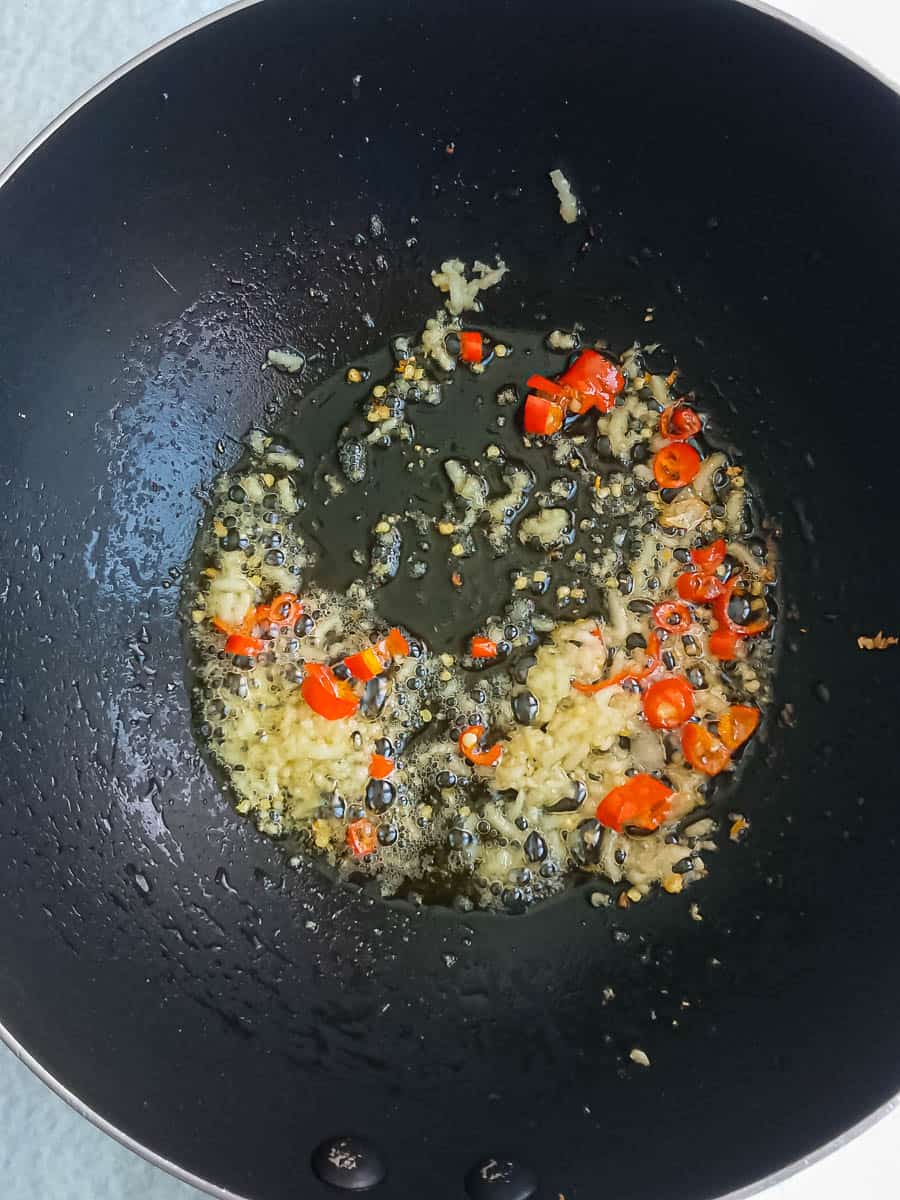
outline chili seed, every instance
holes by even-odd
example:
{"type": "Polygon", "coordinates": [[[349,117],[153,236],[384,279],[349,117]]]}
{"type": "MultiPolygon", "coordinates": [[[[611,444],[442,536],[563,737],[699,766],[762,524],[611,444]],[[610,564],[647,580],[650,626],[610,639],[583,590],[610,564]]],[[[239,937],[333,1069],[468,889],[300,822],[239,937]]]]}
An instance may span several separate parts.
{"type": "Polygon", "coordinates": [[[646,649],[647,643],[643,635],[639,633],[632,633],[626,638],[625,645],[627,649],[631,650],[638,649],[646,649]]]}
{"type": "Polygon", "coordinates": [[[700,690],[705,689],[707,685],[703,671],[698,667],[692,667],[686,673],[686,677],[693,688],[700,690]]]}
{"type": "Polygon", "coordinates": [[[694,869],[694,860],[690,857],[685,857],[673,864],[672,871],[677,874],[686,874],[694,869]]]}
{"type": "Polygon", "coordinates": [[[662,661],[667,670],[674,670],[676,666],[676,660],[674,655],[671,650],[666,650],[661,654],[662,661]]]}
{"type": "Polygon", "coordinates": [[[631,600],[628,605],[629,610],[635,613],[642,614],[648,614],[653,610],[653,605],[646,600],[631,600]]]}

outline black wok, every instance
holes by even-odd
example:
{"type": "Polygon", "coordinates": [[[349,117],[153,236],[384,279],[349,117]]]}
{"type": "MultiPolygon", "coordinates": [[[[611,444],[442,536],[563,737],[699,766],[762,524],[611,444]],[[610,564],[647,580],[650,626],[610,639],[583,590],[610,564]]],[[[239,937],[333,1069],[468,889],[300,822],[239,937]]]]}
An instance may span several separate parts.
{"type": "Polygon", "coordinates": [[[897,652],[861,653],[854,637],[897,625],[895,397],[900,361],[896,323],[900,149],[897,96],[840,55],[759,11],[712,0],[438,5],[406,0],[370,5],[309,0],[242,8],[151,56],[84,105],[22,161],[0,192],[0,469],[5,507],[0,546],[0,1010],[7,1037],[121,1136],[213,1191],[261,1200],[326,1195],[309,1162],[321,1139],[345,1132],[369,1137],[389,1168],[378,1196],[460,1197],[468,1169],[484,1157],[510,1158],[536,1174],[540,1197],[713,1197],[771,1175],[850,1129],[900,1090],[900,960],[896,952],[897,652]],[[742,783],[740,805],[754,823],[748,846],[722,848],[710,879],[687,894],[615,911],[593,911],[579,892],[516,918],[391,907],[286,863],[222,798],[191,735],[178,584],[209,480],[253,421],[276,425],[291,386],[259,371],[267,347],[300,338],[317,352],[303,386],[435,307],[426,269],[450,253],[469,259],[501,251],[515,274],[490,299],[496,323],[540,327],[539,313],[591,322],[620,347],[637,334],[647,305],[655,309],[654,336],[680,358],[724,434],[740,446],[783,533],[784,638],[774,719],[742,783]],[[546,172],[564,166],[588,206],[590,228],[560,223],[546,172]],[[651,1056],[650,1070],[627,1059],[635,1045],[651,1056]],[[370,239],[373,213],[387,232],[370,239]]]}

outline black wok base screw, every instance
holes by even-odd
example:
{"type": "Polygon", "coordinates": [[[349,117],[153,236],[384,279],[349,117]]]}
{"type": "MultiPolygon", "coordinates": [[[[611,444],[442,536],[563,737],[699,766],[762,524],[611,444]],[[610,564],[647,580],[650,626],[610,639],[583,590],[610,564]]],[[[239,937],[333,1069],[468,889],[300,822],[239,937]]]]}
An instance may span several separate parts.
{"type": "Polygon", "coordinates": [[[376,1148],[365,1138],[349,1135],[327,1139],[318,1145],[312,1155],[311,1164],[314,1171],[321,1181],[333,1187],[344,1190],[361,1191],[373,1188],[385,1178],[386,1167],[376,1148]]]}
{"type": "Polygon", "coordinates": [[[465,1188],[470,1200],[530,1200],[537,1190],[537,1178],[532,1170],[505,1159],[487,1158],[473,1167],[465,1177],[465,1188]]]}

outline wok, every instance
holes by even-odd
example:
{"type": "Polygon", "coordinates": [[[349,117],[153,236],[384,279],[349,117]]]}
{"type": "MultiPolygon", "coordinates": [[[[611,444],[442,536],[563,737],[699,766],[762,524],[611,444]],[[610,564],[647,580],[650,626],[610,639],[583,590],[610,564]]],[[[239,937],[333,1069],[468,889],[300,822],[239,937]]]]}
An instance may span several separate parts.
{"type": "Polygon", "coordinates": [[[0,191],[1,466],[0,1011],[7,1038],[57,1087],[128,1144],[214,1194],[269,1200],[333,1194],[310,1167],[314,1148],[339,1133],[366,1138],[388,1171],[378,1196],[489,1197],[716,1197],[773,1175],[865,1120],[900,1089],[900,960],[896,952],[896,652],[862,654],[854,639],[897,622],[895,391],[900,365],[896,199],[900,184],[897,96],[840,54],[761,11],[713,0],[608,0],[556,10],[534,3],[272,2],[234,9],[138,63],[74,112],[18,163],[0,191]],[[192,736],[179,599],[180,577],[213,472],[234,459],[243,432],[302,402],[291,383],[259,370],[268,346],[298,341],[315,354],[299,389],[434,310],[427,270],[445,256],[486,257],[499,251],[514,273],[490,298],[490,320],[511,327],[583,319],[620,347],[649,327],[696,381],[719,428],[739,446],[782,533],[783,639],[775,711],[735,801],[753,820],[749,844],[722,848],[709,879],[682,896],[597,912],[577,889],[519,918],[386,904],[287,863],[224,800],[192,736]],[[590,213],[576,228],[561,224],[546,174],[565,168],[590,213]],[[490,1158],[517,1164],[493,1182],[468,1173],[490,1158]],[[650,1055],[649,1070],[629,1061],[634,1046],[650,1055]]]}

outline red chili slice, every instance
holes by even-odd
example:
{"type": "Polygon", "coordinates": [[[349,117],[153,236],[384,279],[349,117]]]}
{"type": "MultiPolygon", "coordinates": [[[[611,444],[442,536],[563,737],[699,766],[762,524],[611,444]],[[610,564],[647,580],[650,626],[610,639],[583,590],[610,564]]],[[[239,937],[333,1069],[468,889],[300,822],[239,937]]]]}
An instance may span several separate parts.
{"type": "Polygon", "coordinates": [[[584,350],[560,377],[559,382],[564,387],[574,389],[578,396],[570,405],[573,412],[584,412],[595,407],[604,413],[609,411],[615,406],[615,398],[625,387],[625,379],[618,367],[609,359],[594,350],[584,350]]]}
{"type": "Polygon", "coordinates": [[[667,408],[660,414],[659,429],[660,435],[668,440],[677,441],[686,440],[697,435],[702,429],[702,421],[698,414],[691,408],[685,404],[678,403],[667,408]]]}
{"type": "Polygon", "coordinates": [[[688,632],[693,622],[692,613],[688,605],[677,601],[665,601],[656,605],[652,612],[652,620],[657,627],[679,635],[688,632]]]}
{"type": "Polygon", "coordinates": [[[476,636],[471,639],[470,648],[470,654],[473,659],[491,659],[497,656],[498,651],[498,647],[496,642],[489,638],[480,636],[476,636]]]}
{"type": "Polygon", "coordinates": [[[239,633],[233,633],[226,640],[224,650],[230,654],[252,658],[257,656],[263,651],[265,644],[261,639],[239,633]]]}
{"type": "Polygon", "coordinates": [[[407,657],[410,653],[410,646],[408,641],[397,627],[391,629],[379,645],[384,647],[388,654],[394,657],[407,657]]]}
{"type": "Polygon", "coordinates": [[[529,394],[526,399],[523,420],[523,424],[525,432],[532,435],[549,436],[557,432],[563,425],[565,413],[563,408],[556,402],[534,394],[529,394]]]}
{"type": "Polygon", "coordinates": [[[708,603],[713,601],[722,593],[723,585],[717,577],[698,572],[696,573],[682,573],[676,580],[676,590],[681,598],[696,603],[708,603]]]}
{"type": "Polygon", "coordinates": [[[720,538],[704,546],[692,549],[690,553],[692,562],[702,571],[712,573],[724,560],[727,548],[724,539],[720,538]]]}
{"type": "Polygon", "coordinates": [[[721,741],[729,750],[733,751],[745,743],[753,734],[759,725],[760,717],[760,711],[754,707],[742,705],[732,705],[719,716],[717,724],[717,730],[721,741]]]}
{"type": "Polygon", "coordinates": [[[260,606],[257,610],[257,617],[264,618],[273,626],[290,626],[295,624],[303,614],[303,605],[295,593],[281,593],[266,605],[260,606]]]}
{"type": "Polygon", "coordinates": [[[359,699],[348,683],[338,678],[327,664],[306,662],[305,667],[305,677],[301,685],[301,695],[311,709],[328,720],[343,719],[353,714],[359,708],[359,699]]]}
{"type": "Polygon", "coordinates": [[[732,660],[736,657],[738,647],[741,641],[739,637],[728,629],[721,628],[715,630],[710,634],[708,644],[710,653],[715,657],[722,660],[732,660]]]}
{"type": "Polygon", "coordinates": [[[388,655],[381,653],[379,646],[370,646],[359,652],[348,656],[344,661],[345,665],[354,677],[362,682],[366,682],[378,676],[386,670],[388,663],[388,655]]]}
{"type": "Polygon", "coordinates": [[[498,743],[488,749],[479,749],[486,729],[481,725],[467,726],[461,733],[458,742],[459,748],[464,757],[474,765],[481,766],[494,766],[499,762],[503,751],[502,746],[498,743]]]}
{"type": "Polygon", "coordinates": [[[687,680],[678,675],[660,680],[650,686],[643,698],[643,712],[648,723],[654,729],[672,730],[680,727],[693,716],[694,710],[693,690],[687,680]]]}
{"type": "Polygon", "coordinates": [[[567,388],[556,382],[539,375],[532,375],[527,381],[526,385],[530,391],[541,393],[561,401],[564,408],[575,395],[573,388],[567,388]]]}
{"type": "Polygon", "coordinates": [[[673,794],[672,789],[651,775],[639,774],[632,777],[624,784],[612,789],[599,804],[595,814],[601,824],[621,833],[628,826],[632,825],[645,829],[657,829],[669,816],[669,798],[673,794]]]}
{"type": "Polygon", "coordinates": [[[682,750],[687,761],[694,769],[713,777],[726,769],[731,760],[730,752],[722,742],[703,726],[698,724],[687,724],[682,733],[682,750]]]}
{"type": "Polygon", "coordinates": [[[370,759],[369,768],[369,777],[376,779],[385,779],[392,773],[395,768],[395,764],[392,759],[380,754],[373,754],[370,759]]]}
{"type": "Polygon", "coordinates": [[[763,632],[768,626],[768,620],[764,617],[745,625],[735,622],[730,616],[728,610],[729,603],[740,577],[736,575],[730,578],[725,584],[721,584],[719,592],[712,603],[712,610],[720,629],[725,629],[740,638],[754,636],[763,632]]]}
{"type": "Polygon", "coordinates": [[[681,442],[675,442],[665,446],[656,453],[653,460],[653,471],[657,484],[662,488],[678,488],[688,485],[697,474],[702,461],[700,455],[693,447],[681,442]]]}
{"type": "Polygon", "coordinates": [[[458,334],[460,347],[459,354],[460,361],[468,363],[480,363],[484,356],[484,342],[483,335],[477,331],[463,331],[458,334]]]}
{"type": "Polygon", "coordinates": [[[659,639],[654,632],[648,640],[644,665],[639,668],[628,668],[605,680],[601,680],[590,683],[586,683],[576,680],[571,680],[573,689],[584,695],[592,695],[606,688],[618,685],[628,681],[639,682],[654,672],[659,665],[659,639]]]}

